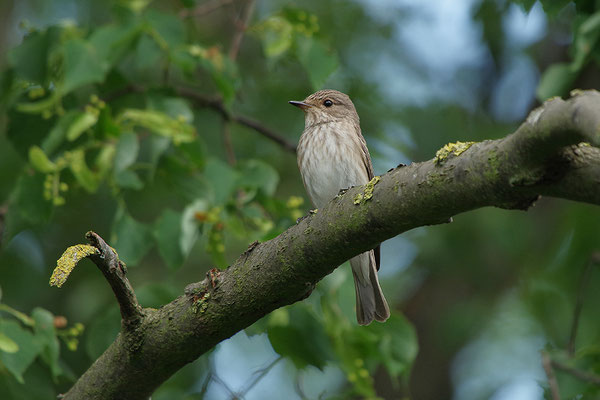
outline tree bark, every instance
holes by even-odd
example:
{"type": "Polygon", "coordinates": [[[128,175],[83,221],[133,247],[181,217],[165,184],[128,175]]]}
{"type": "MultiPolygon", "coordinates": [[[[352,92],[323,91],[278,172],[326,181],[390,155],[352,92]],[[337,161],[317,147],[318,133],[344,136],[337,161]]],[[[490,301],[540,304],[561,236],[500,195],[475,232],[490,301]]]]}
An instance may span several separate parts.
{"type": "Polygon", "coordinates": [[[115,341],[64,396],[68,399],[145,399],[172,374],[216,345],[275,309],[306,298],[316,283],[346,260],[375,246],[385,240],[415,227],[450,222],[454,215],[486,206],[525,210],[541,195],[556,197],[600,205],[600,108],[600,93],[593,91],[577,91],[570,100],[553,99],[534,111],[516,132],[502,139],[474,143],[446,145],[432,160],[398,167],[364,186],[352,188],[270,241],[252,245],[228,269],[218,272],[214,269],[208,279],[188,286],[185,294],[159,309],[143,309],[138,324],[122,324],[122,329],[115,341]]]}

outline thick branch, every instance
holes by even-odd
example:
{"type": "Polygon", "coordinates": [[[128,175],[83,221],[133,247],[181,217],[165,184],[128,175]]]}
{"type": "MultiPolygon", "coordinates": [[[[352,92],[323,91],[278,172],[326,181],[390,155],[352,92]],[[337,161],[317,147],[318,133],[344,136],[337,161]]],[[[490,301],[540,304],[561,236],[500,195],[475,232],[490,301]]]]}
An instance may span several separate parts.
{"type": "Polygon", "coordinates": [[[91,245],[100,250],[100,254],[89,256],[103,274],[111,287],[119,305],[123,324],[123,328],[130,331],[138,327],[142,321],[143,315],[143,311],[137,300],[134,291],[125,275],[126,273],[126,268],[123,262],[119,260],[116,253],[99,235],[91,231],[85,234],[91,245]]]}
{"type": "Polygon", "coordinates": [[[216,345],[275,309],[304,298],[316,283],[347,259],[374,247],[382,241],[416,227],[446,222],[454,215],[485,206],[525,209],[541,194],[600,204],[599,174],[590,175],[600,167],[600,149],[584,146],[571,147],[584,140],[597,146],[600,141],[600,94],[589,91],[568,101],[555,100],[539,109],[513,134],[503,139],[476,143],[465,150],[452,151],[433,160],[397,168],[364,186],[353,188],[334,199],[316,214],[310,215],[274,239],[251,247],[226,270],[188,288],[185,294],[158,310],[145,310],[143,321],[138,329],[139,347],[127,347],[121,334],[67,394],[67,398],[119,398],[138,399],[147,398],[158,386],[179,369],[216,345]]]}

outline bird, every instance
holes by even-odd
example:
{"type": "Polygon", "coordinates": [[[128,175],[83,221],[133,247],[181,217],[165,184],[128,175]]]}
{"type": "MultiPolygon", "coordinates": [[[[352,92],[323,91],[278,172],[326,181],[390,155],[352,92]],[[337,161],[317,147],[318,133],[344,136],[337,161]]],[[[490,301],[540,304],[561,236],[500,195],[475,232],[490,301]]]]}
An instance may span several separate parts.
{"type": "MultiPolygon", "coordinates": [[[[366,142],[361,132],[359,116],[354,105],[349,96],[337,90],[325,89],[312,94],[301,101],[288,102],[304,111],[305,127],[300,139],[297,150],[297,161],[304,185],[309,197],[316,208],[322,208],[342,190],[355,186],[367,184],[375,175],[366,142]]],[[[384,322],[390,317],[390,311],[378,279],[380,245],[376,248],[353,257],[350,261],[355,286],[357,322],[361,325],[368,325],[374,320],[384,322]]]]}

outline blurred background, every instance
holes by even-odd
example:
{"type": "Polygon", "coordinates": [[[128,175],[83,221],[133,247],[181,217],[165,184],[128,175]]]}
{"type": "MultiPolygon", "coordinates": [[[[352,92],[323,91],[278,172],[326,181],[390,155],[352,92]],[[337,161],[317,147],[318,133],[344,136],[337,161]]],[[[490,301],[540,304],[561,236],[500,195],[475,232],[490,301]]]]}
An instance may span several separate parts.
{"type": "MultiPolygon", "coordinates": [[[[90,261],[82,262],[61,290],[47,285],[57,259],[68,246],[84,242],[84,233],[92,228],[116,248],[126,265],[142,306],[159,307],[182,293],[186,284],[203,279],[210,267],[226,268],[254,241],[274,238],[310,209],[292,151],[305,125],[301,113],[286,103],[326,87],[347,92],[355,103],[378,175],[399,164],[428,160],[447,142],[498,139],[514,131],[539,101],[575,88],[599,88],[600,9],[595,1],[409,0],[298,1],[188,0],[157,1],[145,0],[0,0],[0,391],[15,399],[49,398],[65,391],[107,347],[118,333],[120,316],[109,287],[90,261]]],[[[600,211],[597,206],[544,198],[527,212],[487,208],[455,216],[452,224],[415,229],[383,243],[380,277],[394,316],[387,323],[358,328],[354,315],[354,289],[347,264],[323,280],[308,300],[275,311],[178,372],[153,395],[153,399],[378,398],[390,399],[531,400],[551,398],[541,355],[588,374],[600,374],[600,270],[589,260],[600,247],[600,211]]],[[[561,398],[600,398],[597,385],[554,368],[561,398]]]]}

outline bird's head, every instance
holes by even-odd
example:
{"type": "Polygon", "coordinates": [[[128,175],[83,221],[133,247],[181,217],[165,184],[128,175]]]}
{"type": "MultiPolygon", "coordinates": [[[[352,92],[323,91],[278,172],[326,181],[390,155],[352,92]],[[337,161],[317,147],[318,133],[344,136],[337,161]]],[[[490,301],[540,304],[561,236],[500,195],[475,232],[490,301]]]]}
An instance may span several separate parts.
{"type": "Polygon", "coordinates": [[[350,120],[357,123],[359,122],[359,118],[353,103],[347,95],[336,90],[328,89],[315,92],[302,101],[289,101],[289,103],[302,109],[305,113],[305,123],[307,127],[314,124],[338,121],[342,120],[350,120]]]}

